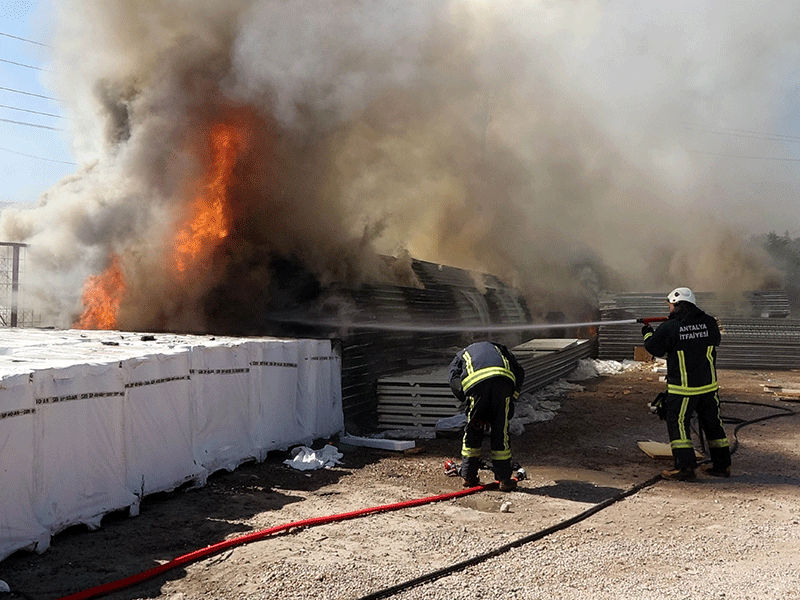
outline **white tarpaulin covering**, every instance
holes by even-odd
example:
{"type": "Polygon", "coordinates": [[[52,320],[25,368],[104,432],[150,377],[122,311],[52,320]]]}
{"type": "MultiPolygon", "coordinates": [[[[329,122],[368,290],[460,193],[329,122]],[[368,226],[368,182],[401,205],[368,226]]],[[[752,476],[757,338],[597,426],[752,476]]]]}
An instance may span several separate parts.
{"type": "Polygon", "coordinates": [[[196,426],[195,439],[195,460],[210,472],[222,469],[232,470],[245,458],[255,459],[258,455],[251,439],[249,422],[250,394],[248,359],[246,347],[240,345],[232,347],[196,347],[190,354],[190,378],[196,426]]]}
{"type": "Polygon", "coordinates": [[[7,376],[0,381],[0,458],[0,552],[0,559],[4,558],[9,552],[19,548],[29,547],[44,550],[49,546],[50,532],[34,515],[34,444],[33,439],[35,410],[33,393],[28,374],[7,376]]]}
{"type": "Polygon", "coordinates": [[[122,368],[125,373],[127,401],[125,405],[125,422],[130,424],[125,428],[128,472],[127,476],[128,486],[140,497],[159,491],[169,491],[188,481],[194,481],[201,485],[205,484],[206,470],[196,462],[194,457],[193,406],[187,399],[191,397],[189,369],[189,352],[184,352],[173,355],[159,354],[122,361],[122,368]]]}
{"type": "Polygon", "coordinates": [[[93,528],[99,527],[102,516],[108,512],[136,504],[137,496],[127,487],[123,424],[124,384],[118,363],[73,365],[65,368],[36,370],[32,375],[36,408],[34,440],[34,452],[38,459],[33,463],[36,499],[35,513],[40,522],[55,532],[76,523],[84,523],[93,528]]]}
{"type": "Polygon", "coordinates": [[[232,469],[248,459],[263,460],[270,450],[284,449],[343,431],[340,358],[329,340],[294,340],[270,338],[230,338],[103,332],[0,329],[0,561],[18,549],[46,550],[52,535],[76,523],[97,527],[107,512],[128,508],[133,516],[143,495],[169,490],[188,482],[203,486],[209,473],[221,469],[232,469]]]}
{"type": "Polygon", "coordinates": [[[296,444],[307,444],[310,433],[305,428],[301,419],[299,373],[299,362],[301,358],[301,342],[292,343],[254,344],[249,346],[252,375],[250,381],[252,386],[251,397],[256,400],[251,406],[252,438],[262,454],[265,449],[296,444]],[[270,426],[274,423],[281,423],[280,427],[270,426]]]}

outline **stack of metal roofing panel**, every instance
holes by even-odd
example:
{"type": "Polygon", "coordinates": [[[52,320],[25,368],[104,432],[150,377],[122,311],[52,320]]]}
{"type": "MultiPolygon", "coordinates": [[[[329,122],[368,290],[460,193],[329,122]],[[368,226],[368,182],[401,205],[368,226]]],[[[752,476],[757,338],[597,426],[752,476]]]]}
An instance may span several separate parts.
{"type": "Polygon", "coordinates": [[[404,373],[383,377],[378,380],[378,423],[381,428],[399,428],[434,427],[439,419],[452,416],[458,412],[460,403],[453,395],[448,382],[448,367],[424,368],[404,373]]]}
{"type": "MultiPolygon", "coordinates": [[[[337,287],[319,305],[330,310],[329,319],[336,320],[336,315],[346,314],[342,320],[360,323],[361,327],[348,330],[318,327],[303,334],[338,338],[341,342],[342,360],[342,398],[347,427],[352,432],[374,429],[378,424],[377,382],[382,377],[415,369],[448,364],[457,350],[474,341],[487,338],[489,334],[458,331],[458,326],[516,325],[530,322],[530,315],[526,304],[519,291],[504,285],[494,276],[412,259],[411,266],[417,279],[416,287],[385,284],[381,285],[364,285],[357,288],[337,287]],[[428,326],[426,331],[403,331],[402,323],[428,326]],[[398,323],[397,331],[384,329],[398,323]],[[378,326],[372,330],[367,324],[374,322],[378,326]]],[[[492,335],[493,339],[510,347],[523,341],[520,331],[492,335]]]]}
{"type": "Polygon", "coordinates": [[[579,361],[590,357],[593,349],[592,340],[584,339],[536,339],[512,348],[512,352],[526,372],[522,391],[531,393],[537,391],[558,380],[564,378],[575,369],[579,361]]]}
{"type": "MultiPolygon", "coordinates": [[[[788,318],[789,312],[788,296],[782,291],[754,291],[742,294],[741,298],[723,298],[707,293],[696,293],[698,306],[718,319],[721,327],[722,339],[717,355],[719,368],[761,369],[766,368],[781,370],[800,368],[800,320],[788,318]]],[[[644,317],[666,316],[668,312],[665,302],[666,293],[618,294],[604,293],[600,299],[601,320],[608,321],[644,317]]],[[[617,360],[632,359],[635,347],[642,346],[641,325],[604,325],[599,328],[599,346],[598,355],[600,359],[617,360]]]]}
{"type": "MultiPolygon", "coordinates": [[[[429,367],[380,378],[378,382],[378,423],[381,428],[401,428],[434,427],[437,420],[457,414],[460,404],[450,391],[448,366],[429,367]]],[[[589,357],[592,349],[590,340],[568,339],[538,339],[511,348],[513,353],[525,370],[525,378],[522,391],[532,393],[566,376],[575,369],[580,360],[589,357]]]]}
{"type": "MultiPolygon", "coordinates": [[[[704,292],[695,292],[697,303],[704,311],[718,317],[752,318],[756,317],[769,318],[787,318],[790,314],[788,295],[783,291],[771,291],[752,291],[726,296],[704,292]]],[[[668,312],[666,297],[667,291],[654,293],[620,293],[602,292],[598,300],[602,320],[610,320],[644,317],[665,316],[668,312]]]]}
{"type": "Polygon", "coordinates": [[[800,319],[745,319],[723,318],[721,322],[722,341],[717,351],[718,358],[717,363],[720,368],[765,369],[786,370],[800,368],[800,319]]]}

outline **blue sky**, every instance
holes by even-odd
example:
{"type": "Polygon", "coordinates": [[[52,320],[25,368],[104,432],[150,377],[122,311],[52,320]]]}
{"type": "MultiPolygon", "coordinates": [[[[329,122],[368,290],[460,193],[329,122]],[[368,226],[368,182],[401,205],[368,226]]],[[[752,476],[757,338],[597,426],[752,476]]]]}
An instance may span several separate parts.
{"type": "Polygon", "coordinates": [[[0,89],[0,117],[0,203],[34,203],[40,195],[65,176],[76,171],[75,158],[70,145],[67,120],[61,104],[45,85],[49,66],[47,41],[51,32],[46,18],[51,11],[48,0],[3,0],[0,4],[0,89]]]}

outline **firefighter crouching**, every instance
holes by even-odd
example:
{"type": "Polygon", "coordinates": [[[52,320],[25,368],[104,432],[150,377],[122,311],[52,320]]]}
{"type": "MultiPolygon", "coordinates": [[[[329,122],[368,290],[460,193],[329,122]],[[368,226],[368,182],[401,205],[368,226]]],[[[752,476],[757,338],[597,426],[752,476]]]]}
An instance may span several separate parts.
{"type": "Polygon", "coordinates": [[[512,466],[509,432],[509,422],[514,413],[514,403],[519,395],[524,379],[524,371],[513,355],[505,346],[488,341],[474,343],[457,353],[450,366],[450,388],[461,403],[466,402],[466,424],[462,445],[462,464],[460,473],[467,488],[480,485],[478,472],[485,427],[490,427],[492,469],[501,491],[513,491],[516,487],[516,481],[511,478],[512,466]]]}
{"type": "Polygon", "coordinates": [[[699,424],[707,439],[712,465],[705,469],[707,474],[727,478],[730,474],[731,457],[729,445],[720,416],[716,361],[716,349],[721,339],[716,320],[697,307],[694,294],[690,288],[679,287],[668,294],[670,317],[654,331],[649,324],[642,327],[645,350],[657,357],[667,356],[667,397],[664,402],[665,416],[675,468],[661,472],[664,478],[678,480],[694,479],[697,462],[690,432],[690,425],[693,412],[697,411],[699,424]]]}

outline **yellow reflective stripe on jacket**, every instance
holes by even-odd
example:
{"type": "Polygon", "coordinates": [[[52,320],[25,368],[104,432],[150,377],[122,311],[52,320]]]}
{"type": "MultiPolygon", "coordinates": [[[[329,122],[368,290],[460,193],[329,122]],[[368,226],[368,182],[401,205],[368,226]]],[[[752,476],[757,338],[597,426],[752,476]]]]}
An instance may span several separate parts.
{"type": "Polygon", "coordinates": [[[648,340],[649,338],[653,336],[654,332],[650,331],[646,333],[643,338],[644,341],[648,340]]]}
{"type": "Polygon", "coordinates": [[[463,354],[463,356],[465,364],[465,368],[467,373],[470,374],[473,372],[472,361],[472,359],[469,353],[465,351],[463,354]]]}
{"type": "Polygon", "coordinates": [[[515,378],[513,373],[510,369],[502,367],[485,367],[487,368],[480,369],[467,376],[462,382],[462,387],[465,392],[479,382],[491,377],[498,376],[505,376],[515,383],[515,378]]]}
{"type": "Polygon", "coordinates": [[[504,367],[495,366],[474,370],[472,363],[472,358],[466,350],[463,354],[467,375],[462,381],[462,388],[465,392],[479,382],[491,377],[498,376],[504,376],[508,378],[516,384],[515,375],[511,369],[507,358],[497,349],[498,354],[503,362],[504,367]]]}
{"type": "Polygon", "coordinates": [[[680,384],[668,384],[668,392],[678,395],[691,396],[713,392],[719,389],[718,383],[716,379],[716,373],[714,363],[713,354],[714,346],[708,346],[706,353],[707,360],[709,361],[712,383],[697,387],[692,387],[688,385],[688,373],[686,367],[685,354],[682,350],[676,352],[679,368],[680,384]]]}
{"type": "Polygon", "coordinates": [[[713,353],[714,347],[712,346],[708,346],[706,354],[709,364],[712,381],[712,385],[713,384],[717,383],[716,376],[716,371],[714,361],[713,353]]]}
{"type": "Polygon", "coordinates": [[[677,355],[679,366],[679,370],[681,383],[681,387],[685,388],[688,387],[688,374],[686,368],[684,351],[680,350],[681,351],[677,351],[677,355]]]}
{"type": "Polygon", "coordinates": [[[719,389],[718,383],[716,382],[700,387],[691,387],[674,384],[668,384],[667,391],[672,394],[684,396],[694,396],[713,392],[719,389]]]}

